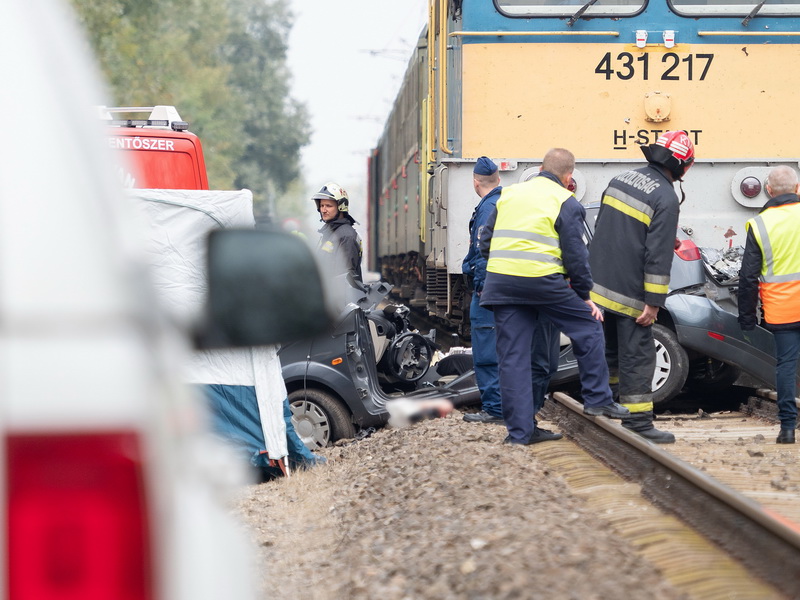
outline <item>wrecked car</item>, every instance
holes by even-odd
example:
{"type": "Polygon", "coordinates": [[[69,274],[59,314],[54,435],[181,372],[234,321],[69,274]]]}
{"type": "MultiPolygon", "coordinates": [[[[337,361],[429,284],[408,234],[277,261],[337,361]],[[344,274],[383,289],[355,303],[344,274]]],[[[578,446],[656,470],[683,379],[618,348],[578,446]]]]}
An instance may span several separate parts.
{"type": "Polygon", "coordinates": [[[423,335],[410,325],[408,306],[387,302],[392,286],[385,281],[363,284],[350,279],[339,286],[346,290],[347,300],[329,334],[283,346],[279,353],[295,429],[308,448],[325,447],[336,440],[354,438],[358,431],[383,425],[390,419],[387,403],[398,399],[431,400],[444,399],[456,406],[477,402],[480,396],[471,367],[471,357],[452,354],[438,361],[435,330],[423,335]]]}

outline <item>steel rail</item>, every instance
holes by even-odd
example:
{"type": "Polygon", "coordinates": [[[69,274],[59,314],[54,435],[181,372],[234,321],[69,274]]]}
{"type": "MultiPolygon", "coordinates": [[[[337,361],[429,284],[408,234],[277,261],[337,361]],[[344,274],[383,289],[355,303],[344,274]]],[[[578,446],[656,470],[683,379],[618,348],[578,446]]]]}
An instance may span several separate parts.
{"type": "Polygon", "coordinates": [[[800,525],[789,522],[699,470],[669,454],[665,447],[656,445],[625,429],[616,422],[604,418],[584,415],[582,405],[564,393],[556,392],[551,403],[546,403],[544,417],[559,424],[563,432],[585,450],[612,468],[625,478],[640,485],[644,496],[666,511],[674,514],[694,529],[741,561],[747,568],[791,597],[800,598],[800,579],[797,575],[797,566],[800,562],[800,525]]]}

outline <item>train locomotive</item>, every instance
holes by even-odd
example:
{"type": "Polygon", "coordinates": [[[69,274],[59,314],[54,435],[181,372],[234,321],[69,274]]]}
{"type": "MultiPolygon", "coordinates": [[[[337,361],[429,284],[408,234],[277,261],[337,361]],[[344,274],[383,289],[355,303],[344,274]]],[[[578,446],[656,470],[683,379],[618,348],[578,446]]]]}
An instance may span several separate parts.
{"type": "Polygon", "coordinates": [[[798,167],[798,147],[790,133],[800,131],[800,70],[788,67],[800,60],[800,1],[676,0],[430,0],[427,25],[421,33],[387,124],[369,159],[368,266],[393,285],[395,295],[415,309],[466,337],[469,333],[469,294],[460,270],[468,245],[468,221],[478,200],[472,186],[472,169],[477,157],[488,155],[499,165],[502,186],[524,181],[536,173],[548,148],[565,146],[578,157],[573,192],[583,204],[597,202],[611,177],[644,163],[640,145],[654,142],[661,131],[683,128],[696,146],[696,162],[683,185],[686,197],[681,210],[681,228],[699,246],[726,249],[745,244],[744,223],[768,200],[762,185],[769,169],[778,163],[798,167]]]}

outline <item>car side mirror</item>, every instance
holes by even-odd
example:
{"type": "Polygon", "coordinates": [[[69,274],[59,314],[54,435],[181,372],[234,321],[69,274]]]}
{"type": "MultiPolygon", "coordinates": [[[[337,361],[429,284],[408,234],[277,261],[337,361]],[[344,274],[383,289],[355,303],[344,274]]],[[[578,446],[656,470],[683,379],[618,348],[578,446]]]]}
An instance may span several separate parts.
{"type": "Polygon", "coordinates": [[[195,346],[200,349],[270,345],[310,338],[329,330],[331,318],[319,272],[314,257],[305,242],[295,235],[281,231],[268,231],[252,229],[221,229],[210,232],[208,240],[208,294],[204,321],[195,332],[195,346]]]}

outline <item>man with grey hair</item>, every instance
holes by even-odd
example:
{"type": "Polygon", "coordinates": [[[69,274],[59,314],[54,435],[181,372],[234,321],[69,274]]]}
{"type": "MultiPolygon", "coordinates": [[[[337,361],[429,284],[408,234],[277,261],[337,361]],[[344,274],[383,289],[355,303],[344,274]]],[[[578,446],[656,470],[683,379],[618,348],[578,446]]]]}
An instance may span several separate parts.
{"type": "Polygon", "coordinates": [[[560,439],[562,435],[539,428],[536,420],[531,377],[531,359],[535,333],[541,315],[545,316],[571,339],[578,364],[585,414],[621,419],[630,412],[613,401],[604,354],[604,342],[600,310],[591,300],[589,294],[593,284],[588,262],[588,252],[583,240],[585,209],[568,189],[575,166],[575,158],[568,149],[555,148],[548,151],[543,160],[540,172],[531,180],[503,188],[501,195],[483,230],[479,243],[481,253],[488,258],[486,279],[479,304],[494,311],[503,418],[508,431],[505,443],[525,445],[560,439]]]}
{"type": "Polygon", "coordinates": [[[776,444],[794,444],[797,421],[797,408],[795,398],[797,394],[796,378],[798,358],[800,354],[800,198],[798,194],[798,176],[793,168],[782,165],[773,168],[767,177],[766,190],[770,199],[756,217],[746,222],[747,236],[739,281],[738,302],[740,327],[745,331],[754,329],[757,322],[757,307],[760,296],[763,318],[762,325],[773,333],[776,351],[776,384],[780,429],[776,444]]]}
{"type": "Polygon", "coordinates": [[[781,165],[773,168],[769,173],[766,182],[767,192],[771,199],[783,194],[793,194],[797,192],[798,178],[797,172],[791,167],[785,165],[781,165]]]}

